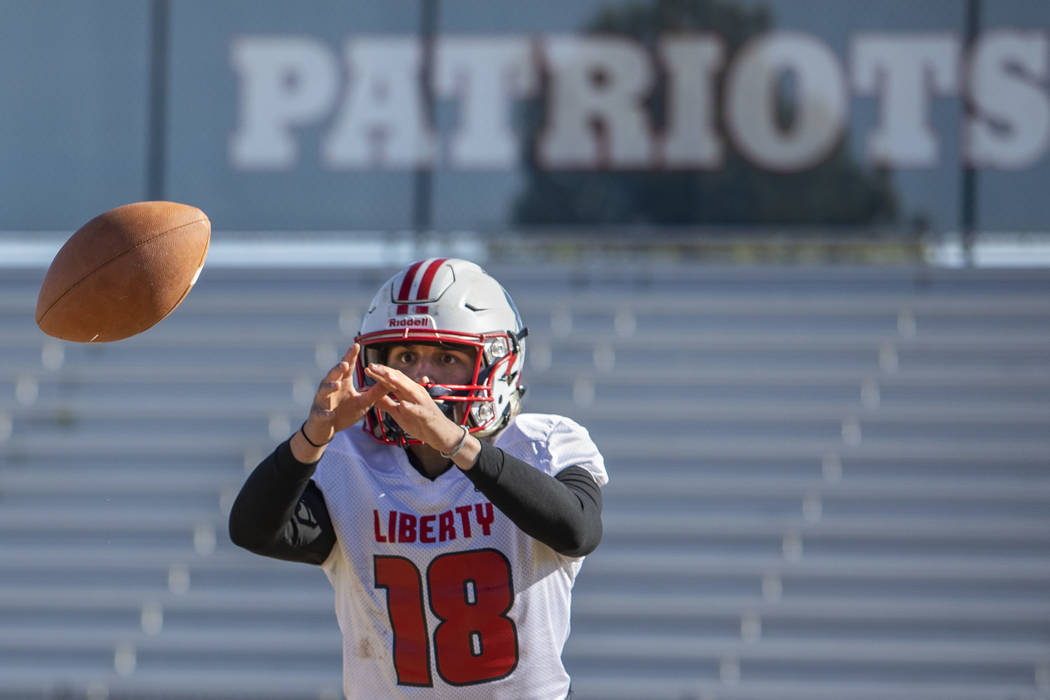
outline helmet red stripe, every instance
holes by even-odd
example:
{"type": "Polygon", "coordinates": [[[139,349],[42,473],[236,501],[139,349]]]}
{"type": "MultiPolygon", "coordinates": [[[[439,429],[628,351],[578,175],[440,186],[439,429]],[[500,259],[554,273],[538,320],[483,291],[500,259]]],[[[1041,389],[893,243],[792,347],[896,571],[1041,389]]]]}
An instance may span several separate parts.
{"type": "Polygon", "coordinates": [[[433,280],[439,268],[447,259],[441,258],[433,261],[427,268],[419,285],[416,297],[416,301],[427,301],[433,280]]]}
{"type": "Polygon", "coordinates": [[[399,290],[397,298],[392,301],[398,302],[407,300],[411,291],[416,273],[425,261],[421,260],[411,265],[406,272],[399,290]]]}

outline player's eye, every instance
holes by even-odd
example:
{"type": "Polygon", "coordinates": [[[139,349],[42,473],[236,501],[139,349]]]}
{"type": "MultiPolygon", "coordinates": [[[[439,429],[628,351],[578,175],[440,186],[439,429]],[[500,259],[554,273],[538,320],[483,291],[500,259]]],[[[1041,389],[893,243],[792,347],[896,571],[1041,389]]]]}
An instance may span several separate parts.
{"type": "Polygon", "coordinates": [[[451,353],[443,353],[440,359],[443,364],[448,365],[453,365],[461,362],[459,357],[451,353]]]}
{"type": "Polygon", "coordinates": [[[395,350],[391,353],[390,362],[401,365],[411,364],[415,359],[415,354],[409,350],[395,350]]]}

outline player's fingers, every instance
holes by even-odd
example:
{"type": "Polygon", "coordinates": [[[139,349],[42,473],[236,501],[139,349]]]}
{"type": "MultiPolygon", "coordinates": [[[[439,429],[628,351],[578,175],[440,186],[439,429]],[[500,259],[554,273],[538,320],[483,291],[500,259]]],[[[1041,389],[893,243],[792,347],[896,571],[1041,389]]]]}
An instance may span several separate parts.
{"type": "Polygon", "coordinates": [[[394,396],[384,393],[376,399],[375,405],[379,408],[398,418],[401,414],[403,407],[400,401],[394,396]]]}
{"type": "Polygon", "coordinates": [[[354,386],[352,380],[347,379],[344,387],[340,394],[341,401],[345,401],[361,411],[366,411],[376,402],[378,398],[388,392],[387,388],[378,383],[370,385],[365,390],[357,390],[354,386]]]}
{"type": "Polygon", "coordinates": [[[315,395],[315,403],[329,403],[332,408],[340,402],[356,395],[352,378],[346,370],[342,375],[336,372],[341,368],[337,365],[321,382],[315,395]]]}
{"type": "Polygon", "coordinates": [[[337,366],[341,369],[342,378],[348,377],[352,375],[360,350],[359,344],[354,343],[346,352],[337,366]]]}
{"type": "Polygon", "coordinates": [[[366,374],[393,390],[406,396],[410,396],[422,389],[421,385],[412,380],[399,370],[374,363],[370,363],[366,369],[366,374]]]}
{"type": "Polygon", "coordinates": [[[323,416],[329,416],[333,413],[338,401],[339,388],[340,382],[336,381],[324,380],[320,385],[315,397],[311,408],[311,412],[323,416]]]}
{"type": "Polygon", "coordinates": [[[347,380],[339,378],[330,378],[326,377],[318,386],[317,395],[326,397],[342,393],[349,382],[347,380]]]}
{"type": "Polygon", "coordinates": [[[315,394],[315,405],[330,404],[329,411],[336,404],[352,392],[353,384],[351,377],[353,364],[343,359],[329,370],[329,371],[321,381],[315,394]]]}
{"type": "Polygon", "coordinates": [[[357,343],[353,343],[344,355],[343,360],[352,366],[354,365],[360,352],[360,345],[357,343]]]}
{"type": "Polygon", "coordinates": [[[376,402],[379,398],[388,393],[387,387],[379,383],[377,383],[371,386],[359,395],[370,404],[376,402]]]}
{"type": "Polygon", "coordinates": [[[329,370],[322,380],[321,385],[323,387],[326,383],[338,381],[344,378],[349,373],[350,365],[344,360],[338,363],[329,370]]]}
{"type": "Polygon", "coordinates": [[[387,391],[395,391],[400,388],[397,382],[387,370],[389,368],[374,364],[370,364],[365,369],[365,374],[377,382],[377,384],[385,387],[387,391]]]}

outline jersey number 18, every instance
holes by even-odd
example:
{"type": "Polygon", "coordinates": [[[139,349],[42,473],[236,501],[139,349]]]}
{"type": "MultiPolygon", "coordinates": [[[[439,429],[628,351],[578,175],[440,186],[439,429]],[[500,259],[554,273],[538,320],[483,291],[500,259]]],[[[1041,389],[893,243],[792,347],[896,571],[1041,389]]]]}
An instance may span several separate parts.
{"type": "Polygon", "coordinates": [[[393,657],[399,685],[432,686],[430,666],[430,638],[423,606],[424,590],[432,613],[440,620],[432,634],[437,672],[444,681],[453,685],[467,685],[492,681],[509,675],[516,666],[518,658],[516,626],[506,615],[514,601],[509,560],[500,552],[492,548],[439,555],[427,567],[425,590],[418,568],[410,559],[397,556],[375,556],[375,588],[386,588],[389,616],[393,632],[393,657]]]}

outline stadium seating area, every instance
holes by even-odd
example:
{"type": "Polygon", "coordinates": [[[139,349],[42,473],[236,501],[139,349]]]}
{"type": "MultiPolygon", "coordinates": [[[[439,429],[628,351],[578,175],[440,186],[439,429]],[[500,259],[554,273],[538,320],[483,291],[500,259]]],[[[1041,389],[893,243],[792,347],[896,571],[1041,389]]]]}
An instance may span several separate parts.
{"type": "MultiPolygon", "coordinates": [[[[605,490],[605,537],[576,582],[572,635],[565,652],[578,700],[1033,700],[1050,698],[1050,271],[889,267],[733,267],[645,264],[634,266],[489,267],[514,296],[530,329],[527,410],[567,414],[587,426],[606,456],[611,482],[605,490]]],[[[90,346],[50,340],[31,318],[42,270],[4,269],[0,287],[0,698],[281,698],[340,698],[340,648],[329,583],[317,568],[257,558],[232,546],[226,534],[226,514],[247,470],[297,426],[318,381],[352,338],[364,305],[392,269],[275,270],[209,267],[184,305],[161,325],[127,342],[90,346]]]]}

